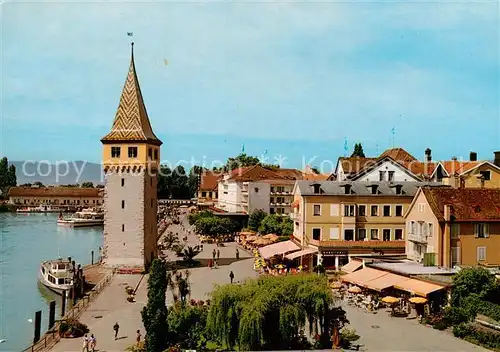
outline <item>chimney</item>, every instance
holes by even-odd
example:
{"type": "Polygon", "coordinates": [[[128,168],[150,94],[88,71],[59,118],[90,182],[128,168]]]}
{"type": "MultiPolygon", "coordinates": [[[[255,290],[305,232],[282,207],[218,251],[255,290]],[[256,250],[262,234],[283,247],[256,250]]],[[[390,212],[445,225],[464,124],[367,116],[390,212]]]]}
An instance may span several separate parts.
{"type": "Polygon", "coordinates": [[[449,222],[451,219],[451,206],[447,204],[445,205],[444,206],[444,217],[445,221],[449,222]]]}
{"type": "Polygon", "coordinates": [[[496,151],[495,153],[494,151],[494,164],[499,167],[500,167],[500,151],[496,151]]]}
{"type": "Polygon", "coordinates": [[[429,148],[428,147],[425,151],[425,161],[427,162],[431,162],[432,160],[431,149],[429,148]]]}
{"type": "Polygon", "coordinates": [[[455,156],[454,156],[450,159],[453,161],[457,161],[457,157],[455,156]]]}
{"type": "Polygon", "coordinates": [[[470,155],[470,156],[469,160],[472,161],[477,161],[477,154],[476,152],[472,152],[471,150],[470,155]]]}

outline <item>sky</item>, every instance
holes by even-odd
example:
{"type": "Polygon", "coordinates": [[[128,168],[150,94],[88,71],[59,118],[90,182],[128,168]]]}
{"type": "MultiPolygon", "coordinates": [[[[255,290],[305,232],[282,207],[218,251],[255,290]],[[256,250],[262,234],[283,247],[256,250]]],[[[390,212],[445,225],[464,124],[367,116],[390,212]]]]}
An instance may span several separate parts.
{"type": "Polygon", "coordinates": [[[440,1],[234,2],[225,1],[167,2],[84,2],[4,1],[1,7],[1,101],[0,154],[12,160],[85,160],[98,163],[102,157],[100,139],[110,130],[129,65],[131,39],[135,42],[134,50],[136,67],[143,95],[154,131],[163,142],[161,159],[173,164],[186,160],[202,161],[208,165],[239,153],[243,145],[247,154],[266,157],[269,164],[279,160],[284,167],[301,167],[305,164],[318,165],[352,152],[354,143],[361,142],[368,157],[393,146],[402,147],[422,160],[426,148],[432,148],[434,160],[467,157],[470,151],[478,152],[478,159],[493,159],[493,151],[500,149],[500,10],[498,1],[440,1]]]}

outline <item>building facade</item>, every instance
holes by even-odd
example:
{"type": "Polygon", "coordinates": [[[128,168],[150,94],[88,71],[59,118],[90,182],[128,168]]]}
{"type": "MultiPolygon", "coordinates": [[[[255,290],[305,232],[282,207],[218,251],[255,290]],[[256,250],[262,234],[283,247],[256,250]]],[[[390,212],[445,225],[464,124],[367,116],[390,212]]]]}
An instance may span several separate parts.
{"type": "Polygon", "coordinates": [[[459,265],[470,266],[478,265],[485,266],[500,266],[500,214],[499,210],[500,198],[500,190],[496,189],[460,188],[430,188],[424,187],[416,195],[405,217],[408,234],[406,244],[406,250],[408,258],[418,262],[449,268],[459,265]]]}
{"type": "Polygon", "coordinates": [[[197,203],[199,207],[209,207],[217,205],[218,195],[218,180],[223,175],[219,174],[221,173],[205,170],[200,174],[200,180],[197,195],[197,203]]]}
{"type": "Polygon", "coordinates": [[[420,186],[427,183],[413,182],[400,183],[378,182],[347,182],[325,181],[321,182],[309,181],[297,181],[294,190],[294,211],[292,215],[294,222],[294,238],[300,242],[303,247],[318,248],[318,263],[322,262],[324,266],[338,268],[349,261],[349,257],[359,255],[375,255],[379,256],[390,255],[404,255],[405,249],[405,222],[404,215],[411,203],[414,195],[420,186]]]}
{"type": "Polygon", "coordinates": [[[103,201],[103,189],[95,188],[61,187],[11,187],[8,192],[9,203],[18,206],[31,206],[48,205],[61,206],[84,207],[97,207],[102,205],[103,201]]]}
{"type": "Polygon", "coordinates": [[[267,213],[287,215],[292,212],[293,193],[292,193],[295,181],[301,175],[300,171],[294,173],[289,169],[272,171],[257,165],[251,167],[236,169],[220,178],[218,182],[218,198],[217,207],[225,212],[250,214],[254,211],[258,209],[262,210],[267,213]]]}
{"type": "Polygon", "coordinates": [[[105,174],[105,184],[104,207],[105,214],[103,259],[104,265],[112,267],[124,267],[145,270],[157,255],[157,179],[160,156],[160,147],[162,143],[153,132],[144,103],[135,68],[132,43],[132,54],[128,73],[111,131],[101,139],[103,146],[102,162],[105,174]]]}

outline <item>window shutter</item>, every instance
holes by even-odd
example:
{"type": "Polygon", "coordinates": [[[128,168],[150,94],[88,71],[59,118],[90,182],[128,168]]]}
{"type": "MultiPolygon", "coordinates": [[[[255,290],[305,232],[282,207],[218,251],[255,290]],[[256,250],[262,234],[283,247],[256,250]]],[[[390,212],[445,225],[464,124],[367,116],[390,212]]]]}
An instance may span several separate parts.
{"type": "Polygon", "coordinates": [[[486,223],[484,225],[484,237],[487,238],[489,237],[489,225],[490,224],[486,223]]]}
{"type": "MultiPolygon", "coordinates": [[[[474,237],[478,238],[476,237],[478,237],[479,229],[479,224],[474,224],[474,237]]],[[[479,251],[479,248],[478,249],[479,251]]]]}
{"type": "Polygon", "coordinates": [[[330,215],[333,216],[339,216],[339,204],[331,204],[331,210],[330,215]]]}
{"type": "Polygon", "coordinates": [[[337,227],[333,228],[330,228],[330,239],[334,240],[338,240],[339,238],[339,228],[337,227]]]}

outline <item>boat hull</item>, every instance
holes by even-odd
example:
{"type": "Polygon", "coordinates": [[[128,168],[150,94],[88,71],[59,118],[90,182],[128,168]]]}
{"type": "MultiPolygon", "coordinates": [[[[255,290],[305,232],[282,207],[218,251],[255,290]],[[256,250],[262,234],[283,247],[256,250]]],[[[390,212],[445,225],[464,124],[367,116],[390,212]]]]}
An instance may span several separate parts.
{"type": "Polygon", "coordinates": [[[60,285],[54,284],[47,280],[43,274],[41,270],[40,269],[38,277],[38,281],[43,285],[55,293],[59,295],[62,295],[64,290],[70,290],[72,286],[73,285],[60,285]]]}
{"type": "Polygon", "coordinates": [[[104,220],[86,221],[82,221],[62,220],[58,220],[58,222],[57,222],[59,226],[76,227],[84,227],[99,226],[103,226],[104,224],[104,220]]]}

